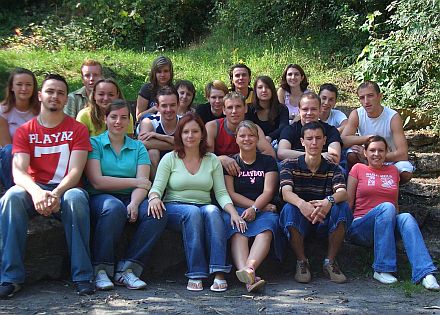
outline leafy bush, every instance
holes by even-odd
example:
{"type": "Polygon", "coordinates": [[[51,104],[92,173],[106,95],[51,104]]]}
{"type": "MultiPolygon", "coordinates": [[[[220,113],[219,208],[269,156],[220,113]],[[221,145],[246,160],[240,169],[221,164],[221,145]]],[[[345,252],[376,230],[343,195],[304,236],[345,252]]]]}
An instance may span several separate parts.
{"type": "Polygon", "coordinates": [[[44,49],[53,51],[62,49],[79,50],[93,50],[108,46],[112,39],[104,32],[95,26],[92,18],[86,17],[82,18],[74,17],[67,23],[57,16],[53,15],[48,18],[41,21],[31,23],[23,28],[15,28],[16,35],[0,39],[1,46],[14,46],[38,49],[44,49]]]}
{"type": "Polygon", "coordinates": [[[393,13],[385,26],[392,30],[385,36],[378,35],[376,30],[382,26],[374,22],[374,18],[370,17],[373,22],[369,24],[370,36],[370,42],[364,49],[359,59],[357,78],[361,80],[371,79],[379,82],[387,97],[388,104],[406,108],[412,108],[416,111],[431,114],[439,130],[440,109],[438,105],[440,101],[440,20],[440,2],[436,0],[405,0],[403,1],[395,1],[387,7],[388,11],[393,13]]]}

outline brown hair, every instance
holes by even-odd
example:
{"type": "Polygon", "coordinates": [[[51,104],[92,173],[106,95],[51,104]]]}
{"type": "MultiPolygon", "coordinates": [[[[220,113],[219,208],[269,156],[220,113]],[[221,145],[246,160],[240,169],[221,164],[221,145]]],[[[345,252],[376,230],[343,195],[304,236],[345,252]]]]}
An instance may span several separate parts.
{"type": "Polygon", "coordinates": [[[290,87],[287,82],[286,75],[287,77],[287,72],[290,68],[294,68],[298,70],[303,78],[300,84],[300,88],[303,93],[307,88],[309,84],[307,77],[302,67],[297,64],[290,64],[288,65],[287,65],[282,75],[281,79],[281,83],[280,85],[282,89],[290,93],[290,87]]]}
{"type": "Polygon", "coordinates": [[[200,117],[196,113],[189,112],[182,117],[178,122],[176,130],[174,134],[174,144],[175,148],[174,150],[177,154],[179,158],[184,159],[185,155],[184,145],[182,139],[182,133],[185,126],[188,122],[194,121],[198,124],[201,130],[202,134],[201,140],[199,146],[199,152],[200,158],[204,157],[208,151],[207,137],[207,133],[205,125],[200,117]]]}
{"type": "Polygon", "coordinates": [[[9,76],[5,90],[6,98],[0,103],[4,106],[6,106],[6,113],[10,111],[16,104],[16,98],[14,93],[12,90],[13,82],[15,75],[26,74],[32,77],[33,84],[33,88],[32,95],[29,101],[29,107],[33,114],[36,115],[40,112],[40,103],[38,97],[38,86],[36,78],[33,72],[27,69],[18,67],[13,70],[9,76]]]}
{"type": "Polygon", "coordinates": [[[106,78],[108,79],[101,79],[96,82],[90,95],[89,101],[87,105],[88,106],[90,107],[90,111],[91,121],[93,125],[97,130],[102,128],[104,126],[105,114],[105,109],[102,108],[96,104],[95,95],[97,86],[102,83],[110,83],[114,85],[116,87],[118,95],[118,99],[124,99],[122,92],[115,80],[111,78],[106,78]]]}
{"type": "Polygon", "coordinates": [[[389,149],[388,148],[388,145],[384,137],[378,135],[374,135],[369,137],[364,144],[365,151],[366,150],[367,150],[371,143],[376,142],[383,142],[385,145],[385,150],[389,149]]]}
{"type": "Polygon", "coordinates": [[[224,92],[225,96],[229,91],[226,85],[223,81],[219,80],[215,80],[213,81],[208,83],[205,88],[205,96],[208,100],[209,99],[212,89],[220,90],[224,92]]]}

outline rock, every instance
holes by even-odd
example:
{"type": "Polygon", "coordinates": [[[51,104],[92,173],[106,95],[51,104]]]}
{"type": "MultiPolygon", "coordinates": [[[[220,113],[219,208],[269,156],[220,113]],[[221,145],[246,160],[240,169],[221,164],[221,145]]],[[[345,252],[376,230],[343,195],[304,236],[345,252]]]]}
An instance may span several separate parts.
{"type": "Polygon", "coordinates": [[[400,193],[407,194],[432,198],[438,198],[440,195],[440,179],[433,179],[413,178],[409,183],[404,185],[400,187],[400,193]]]}
{"type": "Polygon", "coordinates": [[[69,263],[67,247],[64,234],[64,230],[61,222],[53,218],[47,218],[40,216],[35,216],[29,223],[27,243],[25,257],[26,281],[31,282],[46,278],[53,279],[57,279],[67,274],[68,270],[67,266],[69,263]]]}
{"type": "Polygon", "coordinates": [[[424,177],[430,177],[437,176],[440,171],[440,154],[438,153],[416,153],[415,156],[416,175],[424,177]]]}
{"type": "Polygon", "coordinates": [[[418,131],[409,131],[405,132],[405,134],[409,147],[415,148],[419,148],[427,146],[436,145],[437,145],[439,141],[439,137],[436,134],[428,132],[422,132],[418,131]]]}

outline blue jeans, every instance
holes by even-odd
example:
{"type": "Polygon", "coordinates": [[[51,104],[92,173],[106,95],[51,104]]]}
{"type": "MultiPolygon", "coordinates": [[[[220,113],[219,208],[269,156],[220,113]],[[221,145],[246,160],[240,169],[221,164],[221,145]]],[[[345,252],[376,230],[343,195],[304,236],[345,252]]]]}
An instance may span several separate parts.
{"type": "Polygon", "coordinates": [[[323,223],[312,224],[301,212],[299,208],[289,203],[286,203],[281,212],[280,217],[280,225],[289,240],[290,238],[290,233],[289,228],[294,228],[299,232],[301,236],[305,238],[312,233],[313,233],[320,237],[324,237],[330,235],[338,226],[341,222],[345,222],[346,229],[349,226],[352,220],[352,215],[347,202],[341,202],[332,206],[323,223]]]}
{"type": "MultiPolygon", "coordinates": [[[[19,186],[14,186],[7,191],[0,201],[1,207],[1,215],[0,219],[3,244],[1,271],[1,278],[2,282],[23,283],[25,279],[24,258],[29,217],[32,217],[39,214],[34,207],[31,195],[19,186]]],[[[88,195],[85,191],[79,188],[73,188],[66,191],[61,197],[61,211],[53,216],[60,218],[63,224],[69,253],[71,258],[71,272],[73,281],[89,281],[93,279],[93,271],[90,259],[89,243],[90,233],[90,225],[88,195]]],[[[58,185],[39,185],[44,189],[52,190],[58,185]]]]}
{"type": "MultiPolygon", "coordinates": [[[[91,222],[94,227],[94,235],[92,243],[92,263],[94,267],[95,273],[100,270],[105,270],[109,276],[113,276],[115,271],[115,250],[128,220],[127,215],[127,205],[130,203],[131,195],[124,195],[98,194],[90,197],[91,222]]],[[[152,248],[161,235],[166,226],[167,220],[167,212],[160,220],[147,215],[148,201],[146,198],[139,206],[138,211],[138,220],[134,223],[137,228],[123,259],[119,262],[116,268],[116,272],[121,272],[127,269],[132,269],[134,274],[140,276],[147,261],[152,248]]]]}
{"type": "Polygon", "coordinates": [[[165,203],[166,211],[168,215],[168,227],[173,230],[178,231],[182,231],[184,246],[188,269],[186,276],[193,279],[202,278],[206,278],[210,273],[221,272],[230,273],[231,265],[226,265],[226,257],[227,239],[221,211],[215,205],[197,205],[174,202],[165,203]],[[208,267],[207,258],[209,256],[209,269],[208,267]]]}
{"type": "Polygon", "coordinates": [[[423,237],[416,221],[412,215],[407,213],[397,214],[395,207],[392,203],[384,202],[373,208],[365,215],[358,219],[354,220],[347,233],[347,238],[354,243],[363,246],[370,246],[374,245],[374,258],[373,269],[378,272],[397,272],[396,246],[396,236],[401,236],[410,263],[412,268],[412,281],[416,283],[429,274],[436,270],[424,242],[423,237]]]}
{"type": "Polygon", "coordinates": [[[13,159],[12,150],[12,144],[9,144],[5,146],[0,148],[0,179],[1,183],[5,190],[9,189],[10,188],[14,185],[12,171],[12,157],[13,159]]]}

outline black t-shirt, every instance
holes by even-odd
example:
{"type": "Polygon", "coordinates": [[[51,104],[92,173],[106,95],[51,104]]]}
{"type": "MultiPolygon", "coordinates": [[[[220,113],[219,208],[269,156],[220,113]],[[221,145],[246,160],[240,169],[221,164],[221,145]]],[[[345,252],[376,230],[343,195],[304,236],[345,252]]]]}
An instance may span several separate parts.
{"type": "MultiPolygon", "coordinates": [[[[300,151],[304,152],[304,148],[302,145],[300,140],[301,136],[301,132],[302,126],[301,121],[297,121],[283,128],[281,132],[280,140],[284,139],[289,141],[291,145],[292,150],[300,151]]],[[[323,148],[323,152],[327,152],[329,143],[338,142],[343,146],[342,140],[338,131],[337,128],[326,123],[321,121],[319,121],[324,128],[326,135],[326,142],[323,148]]]]}
{"type": "Polygon", "coordinates": [[[154,95],[153,91],[153,87],[151,83],[145,83],[141,88],[138,94],[140,96],[147,100],[148,100],[148,109],[156,105],[156,95],[154,95]]]}
{"type": "MultiPolygon", "coordinates": [[[[234,177],[234,188],[235,192],[244,196],[252,200],[256,200],[263,192],[264,188],[265,173],[274,171],[278,172],[277,164],[274,158],[270,156],[257,152],[257,154],[255,162],[249,165],[243,162],[238,154],[231,157],[236,161],[240,168],[240,172],[239,175],[234,177]]],[[[223,171],[227,175],[227,171],[223,171]]]]}
{"type": "Polygon", "coordinates": [[[219,116],[215,116],[212,112],[211,110],[211,106],[208,101],[208,103],[198,105],[196,109],[196,112],[201,118],[205,124],[210,121],[222,118],[226,117],[225,116],[223,113],[219,116]]]}
{"type": "Polygon", "coordinates": [[[273,125],[268,121],[261,121],[258,117],[256,110],[253,106],[249,106],[248,111],[246,115],[246,119],[250,120],[259,126],[263,131],[265,135],[270,137],[273,140],[277,140],[280,136],[282,129],[289,124],[289,113],[288,109],[285,105],[279,104],[280,107],[278,115],[275,119],[273,125]]]}

